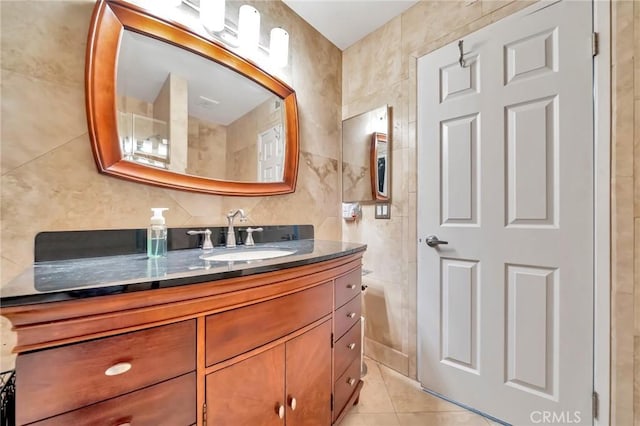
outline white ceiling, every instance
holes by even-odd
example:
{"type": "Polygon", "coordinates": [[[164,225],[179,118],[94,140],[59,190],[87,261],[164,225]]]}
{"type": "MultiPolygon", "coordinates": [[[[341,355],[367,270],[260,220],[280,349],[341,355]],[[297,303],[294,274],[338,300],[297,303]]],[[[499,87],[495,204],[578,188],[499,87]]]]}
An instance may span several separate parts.
{"type": "Polygon", "coordinates": [[[420,0],[283,0],[289,7],[328,39],[339,48],[343,50],[350,46],[403,12],[420,0]]]}

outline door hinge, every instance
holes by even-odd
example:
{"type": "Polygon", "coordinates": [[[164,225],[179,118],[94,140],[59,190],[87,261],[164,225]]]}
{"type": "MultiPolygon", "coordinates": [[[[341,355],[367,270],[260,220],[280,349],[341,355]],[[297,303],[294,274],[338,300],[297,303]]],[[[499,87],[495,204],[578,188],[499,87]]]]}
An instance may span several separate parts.
{"type": "Polygon", "coordinates": [[[592,55],[596,57],[599,52],[599,35],[597,32],[593,32],[592,35],[592,55]]]}
{"type": "Polygon", "coordinates": [[[593,392],[592,395],[592,411],[593,417],[594,419],[598,419],[599,411],[599,396],[597,392],[593,392]]]}
{"type": "Polygon", "coordinates": [[[332,392],[330,399],[330,408],[332,412],[334,408],[334,396],[332,392]]]}
{"type": "Polygon", "coordinates": [[[203,425],[204,426],[206,426],[207,422],[207,406],[205,402],[203,405],[202,413],[203,425]]]}
{"type": "Polygon", "coordinates": [[[330,342],[331,348],[334,348],[333,333],[331,333],[330,339],[332,340],[330,342]]]}

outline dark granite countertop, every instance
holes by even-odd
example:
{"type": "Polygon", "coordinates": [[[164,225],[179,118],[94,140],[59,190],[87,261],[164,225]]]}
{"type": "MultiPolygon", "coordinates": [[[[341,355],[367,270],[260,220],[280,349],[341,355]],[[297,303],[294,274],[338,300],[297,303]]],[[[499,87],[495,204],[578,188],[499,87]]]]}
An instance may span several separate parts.
{"type": "Polygon", "coordinates": [[[309,239],[258,244],[254,247],[218,248],[206,252],[200,249],[171,250],[166,258],[148,259],[145,254],[134,254],[52,261],[38,262],[0,289],[0,306],[5,307],[67,300],[164,288],[256,274],[316,263],[360,252],[366,250],[366,245],[353,243],[309,239]],[[258,250],[265,248],[295,250],[293,254],[276,258],[259,260],[227,262],[207,261],[200,257],[224,253],[258,250]]]}

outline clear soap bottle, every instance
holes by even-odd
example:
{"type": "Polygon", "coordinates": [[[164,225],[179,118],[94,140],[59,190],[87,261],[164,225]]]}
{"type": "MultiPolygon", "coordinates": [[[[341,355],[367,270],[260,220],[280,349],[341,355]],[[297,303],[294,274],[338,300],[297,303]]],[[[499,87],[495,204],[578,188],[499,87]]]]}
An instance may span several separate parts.
{"type": "Polygon", "coordinates": [[[150,226],[148,227],[147,238],[147,253],[149,258],[155,258],[166,257],[167,251],[167,227],[165,223],[165,219],[163,216],[163,211],[168,210],[168,208],[151,208],[153,215],[150,219],[150,226]]]}

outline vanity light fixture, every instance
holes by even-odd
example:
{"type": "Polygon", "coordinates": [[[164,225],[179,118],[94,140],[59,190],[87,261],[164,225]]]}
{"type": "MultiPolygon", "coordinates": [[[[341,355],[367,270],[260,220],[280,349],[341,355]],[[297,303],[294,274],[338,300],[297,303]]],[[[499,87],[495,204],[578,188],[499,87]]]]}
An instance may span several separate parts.
{"type": "Polygon", "coordinates": [[[287,31],[279,27],[271,29],[270,36],[270,45],[269,49],[270,53],[270,59],[274,66],[283,67],[287,65],[288,59],[288,53],[289,35],[287,31]]]}
{"type": "Polygon", "coordinates": [[[253,7],[249,5],[242,5],[239,10],[238,36],[240,48],[250,55],[255,53],[259,44],[260,24],[260,13],[253,7]]]}
{"type": "Polygon", "coordinates": [[[260,12],[250,5],[242,5],[239,10],[238,24],[236,29],[231,22],[226,21],[226,11],[225,0],[199,0],[199,5],[190,0],[180,0],[185,4],[199,13],[200,21],[202,25],[212,37],[230,47],[240,49],[241,53],[249,57],[253,57],[260,51],[267,54],[272,65],[279,67],[284,67],[288,64],[289,44],[289,34],[285,29],[278,27],[271,29],[269,47],[265,47],[259,43],[260,29],[260,12]]]}
{"type": "Polygon", "coordinates": [[[224,30],[225,26],[225,0],[200,0],[199,14],[202,25],[210,32],[220,32],[224,30]]]}

